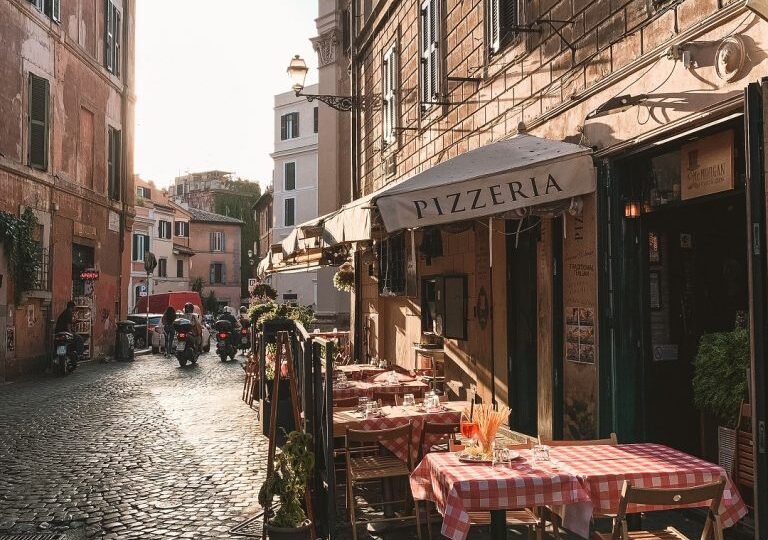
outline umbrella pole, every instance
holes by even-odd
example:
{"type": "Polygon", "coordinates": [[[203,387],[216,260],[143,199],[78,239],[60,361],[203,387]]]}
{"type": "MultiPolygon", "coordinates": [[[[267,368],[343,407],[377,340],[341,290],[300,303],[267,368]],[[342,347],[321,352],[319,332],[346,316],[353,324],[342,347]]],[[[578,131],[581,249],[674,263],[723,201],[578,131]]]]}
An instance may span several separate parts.
{"type": "Polygon", "coordinates": [[[489,276],[490,282],[489,286],[490,298],[490,332],[491,336],[490,345],[491,367],[491,400],[495,410],[498,405],[496,397],[496,385],[495,354],[494,315],[493,303],[495,298],[494,293],[493,258],[493,217],[489,217],[488,227],[489,251],[489,276]]]}

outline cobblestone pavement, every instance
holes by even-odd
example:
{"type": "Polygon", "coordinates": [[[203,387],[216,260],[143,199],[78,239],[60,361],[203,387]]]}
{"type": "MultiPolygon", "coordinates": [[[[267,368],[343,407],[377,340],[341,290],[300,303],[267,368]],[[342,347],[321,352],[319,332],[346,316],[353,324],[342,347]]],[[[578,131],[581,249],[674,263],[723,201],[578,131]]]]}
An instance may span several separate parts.
{"type": "Polygon", "coordinates": [[[265,470],[267,440],[258,434],[256,413],[240,400],[243,371],[239,362],[222,363],[210,353],[196,365],[181,369],[175,360],[156,356],[139,357],[134,363],[85,364],[68,378],[45,377],[0,386],[0,533],[68,529],[71,538],[157,539],[184,538],[235,538],[228,530],[257,511],[257,491],[265,470]]]}

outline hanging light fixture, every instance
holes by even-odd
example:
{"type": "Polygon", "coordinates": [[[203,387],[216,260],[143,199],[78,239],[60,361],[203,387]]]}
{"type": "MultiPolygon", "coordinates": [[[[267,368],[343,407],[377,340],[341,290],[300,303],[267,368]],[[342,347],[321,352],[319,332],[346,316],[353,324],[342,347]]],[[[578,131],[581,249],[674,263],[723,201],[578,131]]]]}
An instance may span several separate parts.
{"type": "Polygon", "coordinates": [[[640,205],[637,201],[629,200],[625,202],[624,212],[625,218],[630,219],[635,219],[640,217],[641,213],[640,205]]]}

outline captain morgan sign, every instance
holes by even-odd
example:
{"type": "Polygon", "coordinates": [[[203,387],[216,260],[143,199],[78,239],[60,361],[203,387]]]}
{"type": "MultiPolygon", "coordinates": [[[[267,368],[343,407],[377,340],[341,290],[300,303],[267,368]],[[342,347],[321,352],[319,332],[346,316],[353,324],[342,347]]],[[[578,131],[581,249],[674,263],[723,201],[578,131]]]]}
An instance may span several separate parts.
{"type": "Polygon", "coordinates": [[[734,136],[733,131],[729,130],[688,143],[681,148],[681,198],[685,200],[733,189],[734,185],[734,136]]]}
{"type": "Polygon", "coordinates": [[[567,159],[541,164],[529,168],[435,186],[413,186],[414,190],[402,190],[397,193],[381,195],[376,202],[386,229],[390,232],[402,229],[460,221],[499,214],[513,210],[545,203],[550,203],[593,192],[596,185],[596,176],[592,158],[586,154],[567,159]]]}

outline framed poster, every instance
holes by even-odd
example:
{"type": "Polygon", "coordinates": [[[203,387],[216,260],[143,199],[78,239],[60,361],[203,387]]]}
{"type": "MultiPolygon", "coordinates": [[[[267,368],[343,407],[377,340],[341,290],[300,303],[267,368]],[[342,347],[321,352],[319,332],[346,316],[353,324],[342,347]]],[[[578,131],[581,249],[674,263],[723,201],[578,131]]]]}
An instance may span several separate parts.
{"type": "Polygon", "coordinates": [[[566,359],[573,362],[595,364],[595,333],[594,308],[582,306],[580,307],[568,307],[566,311],[566,332],[565,351],[566,359]]]}

